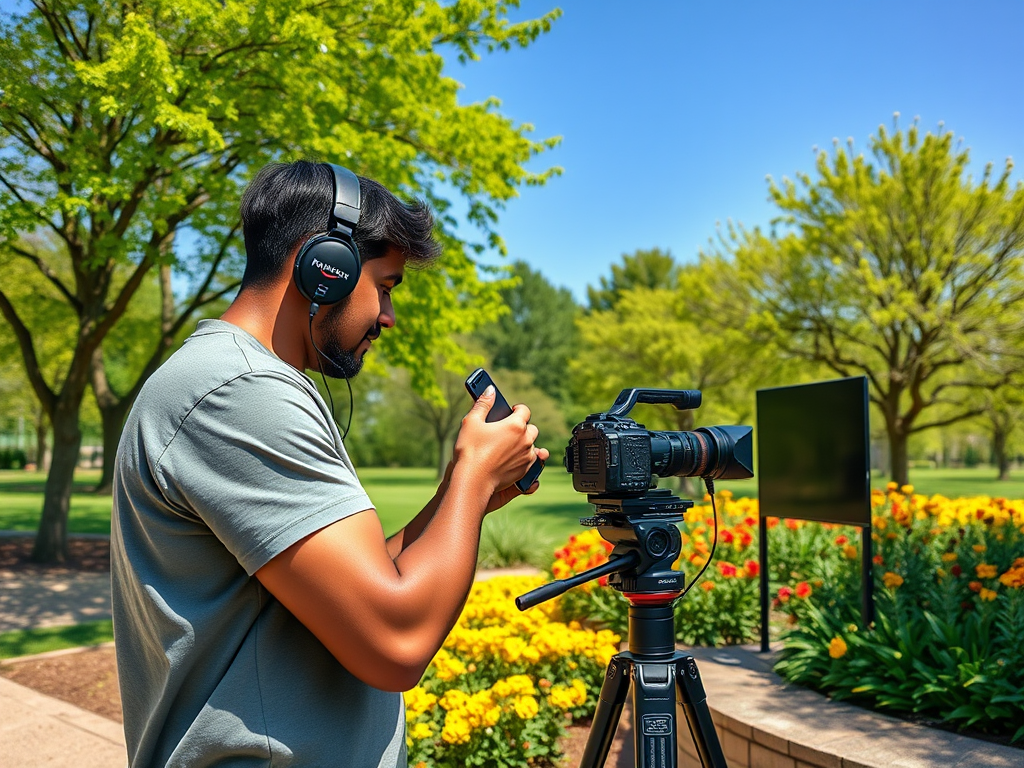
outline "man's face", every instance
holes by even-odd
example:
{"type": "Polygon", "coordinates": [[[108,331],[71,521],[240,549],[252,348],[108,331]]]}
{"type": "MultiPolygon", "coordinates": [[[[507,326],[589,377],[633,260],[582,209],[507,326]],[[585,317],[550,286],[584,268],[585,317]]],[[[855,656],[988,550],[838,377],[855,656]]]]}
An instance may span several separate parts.
{"type": "Polygon", "coordinates": [[[323,354],[320,358],[325,375],[335,378],[352,378],[360,371],[365,354],[384,327],[390,328],[395,325],[395,316],[390,293],[403,280],[405,259],[400,250],[392,249],[384,256],[364,263],[357,285],[348,298],[326,309],[315,324],[323,354]]]}

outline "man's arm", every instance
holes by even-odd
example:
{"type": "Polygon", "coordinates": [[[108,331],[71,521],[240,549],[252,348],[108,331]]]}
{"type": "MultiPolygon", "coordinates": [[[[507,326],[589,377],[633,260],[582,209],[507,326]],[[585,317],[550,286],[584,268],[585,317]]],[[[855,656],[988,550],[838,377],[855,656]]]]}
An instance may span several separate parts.
{"type": "Polygon", "coordinates": [[[405,534],[398,556],[393,556],[376,515],[358,513],[324,528],[288,548],[255,573],[262,583],[308,628],[349,671],[368,684],[384,690],[406,690],[413,687],[455,623],[473,581],[482,520],[498,490],[507,488],[523,475],[539,453],[533,446],[538,430],[528,423],[529,410],[519,405],[512,417],[490,424],[484,420],[494,397],[479,399],[465,419],[457,442],[451,477],[432,514],[416,536],[405,534]]]}

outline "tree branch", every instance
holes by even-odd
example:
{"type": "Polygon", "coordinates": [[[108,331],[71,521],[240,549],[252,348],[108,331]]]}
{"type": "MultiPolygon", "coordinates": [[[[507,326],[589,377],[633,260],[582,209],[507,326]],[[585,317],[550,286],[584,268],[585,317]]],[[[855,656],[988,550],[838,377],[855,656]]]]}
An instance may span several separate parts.
{"type": "Polygon", "coordinates": [[[11,325],[21,350],[26,372],[30,382],[40,402],[48,416],[52,416],[55,405],[56,396],[43,377],[30,332],[3,291],[0,289],[0,312],[11,325]]]}
{"type": "Polygon", "coordinates": [[[82,306],[79,300],[64,284],[48,264],[43,261],[41,257],[15,244],[8,244],[13,252],[33,263],[38,269],[60,292],[76,311],[80,316],[82,311],[82,306]]]}

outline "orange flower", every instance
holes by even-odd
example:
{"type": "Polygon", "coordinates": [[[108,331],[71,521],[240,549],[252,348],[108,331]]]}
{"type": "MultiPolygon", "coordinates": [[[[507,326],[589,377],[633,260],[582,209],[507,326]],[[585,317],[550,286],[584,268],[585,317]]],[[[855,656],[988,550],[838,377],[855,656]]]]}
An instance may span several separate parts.
{"type": "Polygon", "coordinates": [[[829,656],[834,659],[839,659],[847,653],[848,647],[843,638],[837,636],[830,641],[829,648],[829,656]]]}
{"type": "Polygon", "coordinates": [[[858,550],[856,546],[849,544],[843,548],[843,552],[844,556],[848,559],[856,559],[858,556],[858,550]]]}
{"type": "Polygon", "coordinates": [[[904,583],[903,577],[898,574],[891,572],[886,572],[883,576],[883,582],[886,588],[895,589],[904,583]]]}
{"type": "Polygon", "coordinates": [[[979,593],[980,599],[984,601],[993,601],[997,597],[997,593],[993,590],[982,588],[979,593]]]}
{"type": "Polygon", "coordinates": [[[981,591],[983,587],[982,583],[978,581],[972,581],[968,584],[968,588],[972,591],[977,593],[981,591]]]}
{"type": "Polygon", "coordinates": [[[708,592],[712,591],[715,587],[714,582],[709,581],[705,581],[701,583],[701,587],[704,591],[708,592]]]}
{"type": "Polygon", "coordinates": [[[980,564],[975,567],[977,577],[982,579],[995,578],[998,572],[996,565],[984,564],[980,564]]]}
{"type": "Polygon", "coordinates": [[[954,552],[949,552],[942,554],[941,558],[943,562],[953,562],[957,560],[957,554],[954,552]]]}

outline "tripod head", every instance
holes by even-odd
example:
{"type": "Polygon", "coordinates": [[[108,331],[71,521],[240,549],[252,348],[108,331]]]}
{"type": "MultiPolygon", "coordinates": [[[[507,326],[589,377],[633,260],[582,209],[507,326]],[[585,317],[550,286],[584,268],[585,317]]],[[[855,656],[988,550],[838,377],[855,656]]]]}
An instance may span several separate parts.
{"type": "Polygon", "coordinates": [[[681,552],[681,534],[675,524],[683,521],[685,511],[693,506],[693,502],[676,497],[668,489],[654,489],[637,498],[621,498],[590,494],[587,499],[595,508],[595,515],[580,521],[583,526],[596,527],[602,538],[614,544],[608,562],[569,578],[550,582],[517,598],[516,605],[521,611],[557,596],[574,587],[605,575],[610,575],[609,585],[626,596],[632,602],[673,602],[683,591],[685,578],[683,573],[671,568],[681,552]]]}

